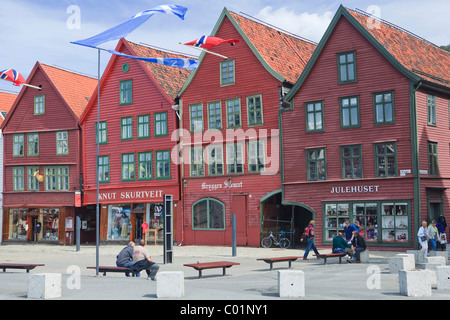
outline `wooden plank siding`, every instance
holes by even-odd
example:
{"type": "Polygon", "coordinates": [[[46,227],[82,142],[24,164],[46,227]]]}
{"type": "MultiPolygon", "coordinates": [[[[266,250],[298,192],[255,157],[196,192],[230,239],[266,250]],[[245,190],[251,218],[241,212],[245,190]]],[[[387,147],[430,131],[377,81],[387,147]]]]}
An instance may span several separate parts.
{"type": "Polygon", "coordinates": [[[389,62],[382,55],[362,34],[353,27],[347,19],[341,18],[337,23],[314,64],[292,101],[292,110],[282,112],[282,123],[284,174],[284,201],[306,205],[314,212],[318,231],[317,243],[321,246],[325,239],[323,221],[323,203],[329,201],[406,200],[411,202],[410,217],[414,211],[413,204],[414,192],[412,174],[400,175],[400,170],[412,170],[411,132],[410,121],[410,81],[389,62]],[[376,178],[374,143],[395,142],[397,147],[397,177],[376,178]],[[363,179],[342,179],[341,145],[362,145],[363,179]],[[390,91],[394,93],[395,124],[387,125],[374,125],[374,112],[373,93],[390,91]],[[326,148],[326,181],[307,181],[306,150],[311,148],[326,148]],[[339,98],[350,96],[359,96],[360,128],[341,129],[340,103],[339,98]],[[338,84],[337,53],[355,51],[357,83],[338,84]],[[323,101],[324,132],[306,133],[305,102],[323,101]],[[378,186],[378,192],[349,192],[342,194],[331,193],[332,187],[353,187],[355,186],[378,186]]]}

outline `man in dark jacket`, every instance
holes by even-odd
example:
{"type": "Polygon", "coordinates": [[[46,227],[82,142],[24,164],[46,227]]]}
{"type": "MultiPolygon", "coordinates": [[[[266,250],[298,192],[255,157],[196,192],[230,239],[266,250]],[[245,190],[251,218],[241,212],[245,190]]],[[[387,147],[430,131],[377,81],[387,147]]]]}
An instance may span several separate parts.
{"type": "Polygon", "coordinates": [[[366,250],[366,244],[364,239],[360,236],[358,231],[356,231],[355,230],[354,235],[351,245],[354,252],[354,257],[356,257],[356,263],[360,263],[360,254],[361,252],[366,250]]]}
{"type": "MultiPolygon", "coordinates": [[[[116,263],[117,267],[124,267],[131,268],[133,264],[133,255],[135,244],[134,242],[129,242],[127,246],[128,247],[123,248],[116,258],[116,263]]],[[[124,274],[128,277],[130,276],[129,271],[124,274]]],[[[139,277],[139,274],[135,275],[139,277]]]]}

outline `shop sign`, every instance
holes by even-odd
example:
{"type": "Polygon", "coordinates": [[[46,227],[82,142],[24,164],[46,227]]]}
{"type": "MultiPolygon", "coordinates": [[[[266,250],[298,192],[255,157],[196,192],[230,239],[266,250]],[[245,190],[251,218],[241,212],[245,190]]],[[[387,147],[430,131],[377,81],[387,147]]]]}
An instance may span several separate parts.
{"type": "Polygon", "coordinates": [[[379,191],[379,186],[377,185],[370,185],[368,186],[348,186],[336,187],[332,187],[330,191],[331,194],[352,193],[375,193],[379,191]]]}
{"type": "Polygon", "coordinates": [[[103,192],[99,193],[99,199],[100,201],[107,200],[138,200],[143,199],[162,198],[163,192],[162,190],[154,190],[152,191],[133,191],[111,192],[103,192]]]}
{"type": "Polygon", "coordinates": [[[243,183],[242,181],[238,182],[232,182],[228,180],[226,180],[222,183],[212,184],[208,184],[205,182],[204,181],[201,185],[202,190],[212,191],[221,190],[225,190],[235,188],[241,188],[243,187],[243,183]]]}

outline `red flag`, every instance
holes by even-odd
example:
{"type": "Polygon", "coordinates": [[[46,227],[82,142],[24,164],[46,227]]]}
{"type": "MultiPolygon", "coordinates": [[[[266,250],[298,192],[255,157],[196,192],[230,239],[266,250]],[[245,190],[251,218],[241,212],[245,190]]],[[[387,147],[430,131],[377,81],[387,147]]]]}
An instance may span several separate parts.
{"type": "Polygon", "coordinates": [[[0,79],[1,79],[13,82],[13,83],[15,86],[19,86],[22,84],[26,83],[26,81],[22,75],[20,73],[13,69],[5,69],[7,70],[0,71],[0,79]]]}
{"type": "Polygon", "coordinates": [[[188,45],[208,49],[212,48],[214,46],[219,45],[223,43],[229,43],[233,45],[241,41],[238,39],[229,39],[225,40],[217,37],[203,36],[191,42],[184,43],[184,45],[188,45]]]}

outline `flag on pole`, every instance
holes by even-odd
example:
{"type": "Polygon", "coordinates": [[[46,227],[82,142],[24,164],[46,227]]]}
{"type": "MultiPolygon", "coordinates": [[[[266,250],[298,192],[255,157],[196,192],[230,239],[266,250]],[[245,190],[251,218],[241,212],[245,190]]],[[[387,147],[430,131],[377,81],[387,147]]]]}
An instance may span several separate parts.
{"type": "Polygon", "coordinates": [[[215,46],[224,43],[230,43],[232,46],[241,41],[238,39],[229,39],[225,40],[217,37],[206,36],[204,35],[199,38],[195,40],[190,42],[184,43],[184,45],[187,45],[196,47],[200,47],[206,49],[210,49],[215,46]]]}
{"type": "Polygon", "coordinates": [[[7,69],[0,71],[0,79],[11,81],[15,86],[19,86],[22,84],[26,83],[26,81],[22,75],[20,73],[13,69],[7,69]]]}
{"type": "Polygon", "coordinates": [[[148,62],[153,63],[162,64],[168,66],[176,67],[184,69],[193,70],[197,68],[199,64],[198,60],[193,59],[171,58],[153,58],[141,57],[129,55],[113,50],[105,50],[107,51],[112,54],[113,54],[124,57],[131,58],[148,62]]]}
{"type": "Polygon", "coordinates": [[[79,40],[72,43],[76,44],[94,48],[103,43],[110,41],[119,39],[124,37],[133,31],[146,21],[152,16],[156,13],[174,14],[184,20],[184,18],[187,8],[177,5],[161,5],[154,8],[140,12],[135,15],[128,20],[99,34],[86,39],[79,40]]]}

